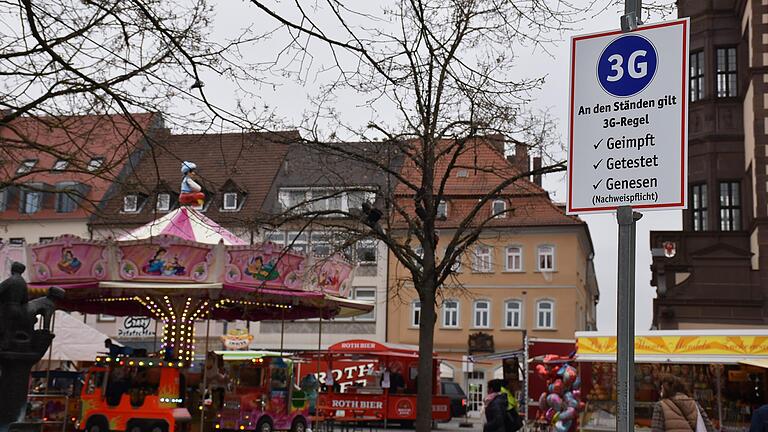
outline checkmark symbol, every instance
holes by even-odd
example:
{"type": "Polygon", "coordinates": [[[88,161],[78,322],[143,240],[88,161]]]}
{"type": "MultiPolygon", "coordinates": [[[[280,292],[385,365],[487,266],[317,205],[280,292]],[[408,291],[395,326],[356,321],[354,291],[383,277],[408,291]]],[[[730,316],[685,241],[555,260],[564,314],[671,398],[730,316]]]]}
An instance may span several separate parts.
{"type": "Polygon", "coordinates": [[[593,168],[596,169],[597,169],[600,164],[603,160],[604,159],[600,159],[596,164],[593,164],[593,168]]]}
{"type": "Polygon", "coordinates": [[[593,189],[597,190],[596,189],[598,188],[602,181],[602,179],[598,181],[597,184],[593,185],[593,189]]]}
{"type": "Polygon", "coordinates": [[[602,143],[603,139],[602,139],[597,143],[593,145],[594,149],[598,149],[599,145],[602,143]]]}

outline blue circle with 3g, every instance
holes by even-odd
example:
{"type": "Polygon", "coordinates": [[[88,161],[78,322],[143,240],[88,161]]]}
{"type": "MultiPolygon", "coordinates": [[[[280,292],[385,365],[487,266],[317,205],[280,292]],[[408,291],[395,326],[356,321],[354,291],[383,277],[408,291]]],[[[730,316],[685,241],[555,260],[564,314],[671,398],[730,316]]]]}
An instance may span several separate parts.
{"type": "Polygon", "coordinates": [[[603,50],[597,65],[597,76],[601,86],[609,94],[619,97],[626,97],[634,95],[646,88],[654,78],[657,68],[657,52],[652,43],[644,37],[637,35],[631,34],[619,37],[613,41],[603,50]]]}

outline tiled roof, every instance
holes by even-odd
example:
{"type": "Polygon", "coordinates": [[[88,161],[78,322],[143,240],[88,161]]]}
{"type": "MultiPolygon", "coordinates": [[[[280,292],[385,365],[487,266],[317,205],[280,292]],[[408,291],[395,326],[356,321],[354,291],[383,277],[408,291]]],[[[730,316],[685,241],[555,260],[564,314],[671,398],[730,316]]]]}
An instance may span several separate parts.
{"type": "MultiPolygon", "coordinates": [[[[447,203],[447,216],[445,220],[438,220],[436,224],[438,228],[447,228],[456,227],[470,212],[479,200],[508,179],[521,176],[521,172],[510,163],[494,145],[486,140],[478,139],[465,147],[463,153],[459,155],[444,189],[444,199],[447,203]]],[[[581,225],[585,223],[577,217],[566,215],[560,207],[553,203],[544,189],[530,181],[527,176],[523,176],[502,189],[497,195],[497,199],[505,201],[510,212],[504,213],[506,217],[491,219],[485,226],[494,227],[541,226],[562,225],[581,225]]],[[[396,189],[399,205],[415,217],[413,191],[406,185],[400,182],[396,189]]],[[[405,178],[418,186],[421,182],[421,172],[411,159],[407,159],[401,172],[405,178]]],[[[474,221],[477,225],[492,215],[492,199],[474,216],[474,221]]],[[[445,174],[451,155],[450,153],[438,162],[435,181],[439,182],[445,174]]],[[[395,218],[395,227],[403,223],[403,219],[395,218]]],[[[451,143],[443,142],[440,147],[445,148],[451,143]]]]}
{"type": "Polygon", "coordinates": [[[175,202],[182,178],[180,168],[183,160],[195,162],[201,183],[211,202],[206,206],[205,215],[223,225],[241,225],[247,221],[253,221],[261,212],[262,206],[291,143],[299,139],[298,132],[291,132],[169,135],[161,139],[145,155],[136,168],[135,175],[130,176],[115,195],[108,199],[101,214],[94,215],[91,225],[122,227],[143,224],[164,214],[156,212],[156,192],[170,192],[175,202]],[[236,211],[222,210],[223,188],[225,184],[236,185],[236,189],[246,193],[242,198],[242,206],[236,211]],[[123,213],[123,197],[128,193],[141,193],[148,197],[139,212],[123,213]]]}
{"type": "Polygon", "coordinates": [[[5,211],[0,211],[0,220],[83,219],[93,210],[91,205],[100,202],[114,180],[123,171],[130,156],[145,143],[144,134],[151,135],[162,125],[162,118],[159,114],[141,113],[128,117],[121,115],[46,117],[21,117],[0,129],[0,181],[10,185],[35,184],[37,188],[48,190],[44,195],[42,208],[33,214],[19,213],[19,187],[8,187],[8,200],[5,211]],[[56,212],[53,186],[63,182],[76,182],[84,185],[85,199],[82,203],[84,207],[68,213],[56,212]],[[29,173],[19,173],[18,169],[25,160],[36,160],[34,166],[29,173]],[[89,170],[88,165],[92,158],[104,158],[100,170],[89,170]],[[59,159],[67,160],[67,166],[62,172],[51,171],[59,159]]]}

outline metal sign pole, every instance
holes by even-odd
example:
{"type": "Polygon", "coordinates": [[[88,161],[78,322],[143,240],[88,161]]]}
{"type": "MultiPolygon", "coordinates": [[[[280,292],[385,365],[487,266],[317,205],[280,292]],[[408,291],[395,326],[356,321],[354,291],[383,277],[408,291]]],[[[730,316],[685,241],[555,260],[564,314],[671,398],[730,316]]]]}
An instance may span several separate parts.
{"type": "Polygon", "coordinates": [[[642,0],[625,0],[625,14],[621,18],[621,27],[624,32],[633,31],[642,23],[642,0]]]}
{"type": "Polygon", "coordinates": [[[633,211],[630,206],[622,206],[617,208],[617,217],[619,229],[618,244],[617,325],[617,399],[618,405],[616,431],[621,432],[634,432],[634,333],[635,313],[634,309],[635,297],[635,262],[636,240],[636,223],[643,215],[633,211]]]}

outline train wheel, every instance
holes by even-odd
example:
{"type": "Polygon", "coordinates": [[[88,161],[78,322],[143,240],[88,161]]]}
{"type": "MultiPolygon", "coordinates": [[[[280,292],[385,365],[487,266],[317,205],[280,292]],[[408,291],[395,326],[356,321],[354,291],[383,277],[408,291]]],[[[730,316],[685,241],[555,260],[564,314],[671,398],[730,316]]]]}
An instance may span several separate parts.
{"type": "Polygon", "coordinates": [[[272,432],[273,430],[273,426],[271,420],[268,418],[264,418],[260,420],[259,421],[257,425],[256,432],[272,432]]]}
{"type": "Polygon", "coordinates": [[[303,418],[297,417],[293,422],[291,429],[291,432],[306,432],[306,422],[303,418]]]}
{"type": "Polygon", "coordinates": [[[108,422],[104,418],[100,417],[95,417],[97,418],[92,418],[88,420],[86,427],[86,432],[109,432],[108,422]]]}

